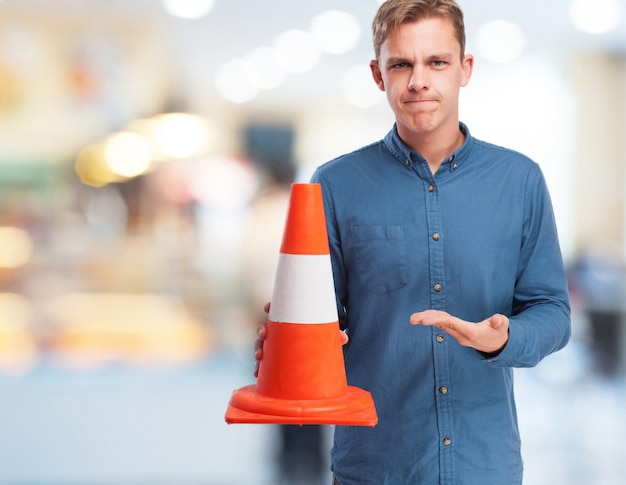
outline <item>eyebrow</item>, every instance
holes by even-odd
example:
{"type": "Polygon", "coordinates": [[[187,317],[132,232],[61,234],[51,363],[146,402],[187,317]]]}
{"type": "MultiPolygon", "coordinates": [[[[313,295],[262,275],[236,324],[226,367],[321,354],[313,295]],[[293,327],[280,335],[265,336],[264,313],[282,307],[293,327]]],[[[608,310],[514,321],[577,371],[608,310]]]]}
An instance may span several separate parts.
{"type": "Polygon", "coordinates": [[[398,64],[409,64],[413,63],[406,58],[402,57],[392,57],[394,58],[389,58],[386,63],[386,66],[392,66],[398,64]]]}
{"type": "MultiPolygon", "coordinates": [[[[426,58],[426,62],[430,62],[434,60],[440,60],[449,61],[453,59],[454,55],[448,52],[443,52],[436,54],[430,55],[426,58]]],[[[414,62],[405,57],[391,57],[386,61],[386,66],[391,66],[404,63],[411,64],[414,62]]]]}
{"type": "Polygon", "coordinates": [[[428,61],[437,60],[451,61],[455,56],[451,53],[450,53],[445,52],[437,54],[428,56],[426,60],[428,61]]]}

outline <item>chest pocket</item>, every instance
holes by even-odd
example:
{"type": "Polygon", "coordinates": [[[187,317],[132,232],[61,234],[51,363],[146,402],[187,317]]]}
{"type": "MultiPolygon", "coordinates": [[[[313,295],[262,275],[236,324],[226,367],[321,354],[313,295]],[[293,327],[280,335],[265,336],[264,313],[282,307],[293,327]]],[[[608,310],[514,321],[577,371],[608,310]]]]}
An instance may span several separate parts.
{"type": "Polygon", "coordinates": [[[406,245],[403,225],[369,225],[367,226],[352,226],[351,231],[354,247],[356,268],[361,286],[368,291],[380,295],[390,293],[408,284],[408,271],[406,257],[406,245]]]}

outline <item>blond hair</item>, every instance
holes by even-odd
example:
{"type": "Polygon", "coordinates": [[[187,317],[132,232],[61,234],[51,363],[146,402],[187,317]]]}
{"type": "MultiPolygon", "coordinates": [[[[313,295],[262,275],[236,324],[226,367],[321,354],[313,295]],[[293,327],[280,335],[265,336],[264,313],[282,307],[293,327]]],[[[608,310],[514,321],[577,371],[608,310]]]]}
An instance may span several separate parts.
{"type": "Polygon", "coordinates": [[[388,0],[380,6],[372,24],[373,42],[375,57],[379,59],[382,44],[390,34],[403,24],[415,22],[429,18],[437,17],[450,20],[454,28],[456,37],[459,43],[462,59],[465,52],[465,30],[463,12],[457,3],[453,0],[388,0]]]}

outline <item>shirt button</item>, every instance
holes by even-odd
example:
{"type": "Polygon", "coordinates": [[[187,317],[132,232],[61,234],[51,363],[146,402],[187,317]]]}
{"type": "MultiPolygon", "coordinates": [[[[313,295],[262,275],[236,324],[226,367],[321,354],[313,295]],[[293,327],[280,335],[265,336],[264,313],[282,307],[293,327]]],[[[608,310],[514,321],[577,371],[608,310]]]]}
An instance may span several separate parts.
{"type": "Polygon", "coordinates": [[[444,340],[444,336],[442,335],[437,335],[436,338],[437,342],[442,343],[444,340]]]}
{"type": "Polygon", "coordinates": [[[443,386],[442,385],[439,389],[439,393],[444,395],[448,393],[447,387],[443,386]]]}
{"type": "Polygon", "coordinates": [[[445,446],[449,446],[451,443],[451,439],[449,438],[445,438],[443,439],[443,443],[445,446]]]}
{"type": "Polygon", "coordinates": [[[435,188],[436,187],[432,184],[430,184],[428,188],[429,193],[430,192],[434,192],[435,188]]]}
{"type": "Polygon", "coordinates": [[[435,284],[433,288],[435,292],[440,292],[442,289],[442,285],[440,284],[435,284]]]}
{"type": "Polygon", "coordinates": [[[455,163],[456,164],[452,165],[452,170],[456,170],[458,167],[459,166],[455,163]]]}
{"type": "Polygon", "coordinates": [[[410,165],[410,160],[408,159],[405,160],[405,165],[408,166],[410,165]]]}
{"type": "Polygon", "coordinates": [[[440,235],[439,233],[435,233],[432,235],[432,239],[436,241],[439,241],[440,239],[440,235]]]}

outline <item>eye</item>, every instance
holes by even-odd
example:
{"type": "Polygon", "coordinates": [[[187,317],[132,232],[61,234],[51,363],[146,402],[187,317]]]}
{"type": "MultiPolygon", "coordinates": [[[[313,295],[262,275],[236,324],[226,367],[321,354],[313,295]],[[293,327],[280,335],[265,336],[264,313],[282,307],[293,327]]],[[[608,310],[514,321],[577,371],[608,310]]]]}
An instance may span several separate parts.
{"type": "Polygon", "coordinates": [[[397,63],[392,65],[391,68],[392,69],[403,69],[409,67],[409,64],[405,62],[400,62],[402,63],[397,63]]]}
{"type": "Polygon", "coordinates": [[[443,67],[447,64],[445,61],[441,60],[434,60],[430,63],[435,67],[443,67]]]}

